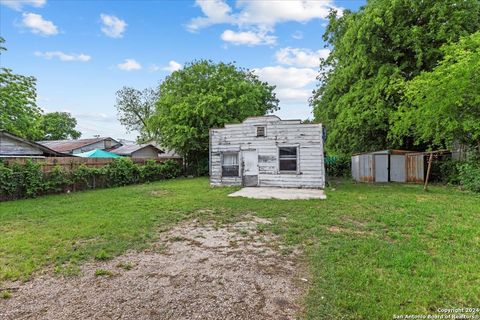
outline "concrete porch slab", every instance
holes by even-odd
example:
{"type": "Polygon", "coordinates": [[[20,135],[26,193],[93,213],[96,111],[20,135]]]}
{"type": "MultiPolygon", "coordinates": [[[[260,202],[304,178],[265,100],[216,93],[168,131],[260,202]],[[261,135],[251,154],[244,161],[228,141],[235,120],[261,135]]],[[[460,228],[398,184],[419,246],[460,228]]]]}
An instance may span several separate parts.
{"type": "Polygon", "coordinates": [[[325,196],[324,190],[318,189],[309,189],[287,188],[261,187],[245,187],[240,190],[235,192],[228,195],[230,197],[243,197],[257,199],[272,199],[291,200],[304,199],[302,200],[311,199],[326,199],[326,194],[325,196]]]}

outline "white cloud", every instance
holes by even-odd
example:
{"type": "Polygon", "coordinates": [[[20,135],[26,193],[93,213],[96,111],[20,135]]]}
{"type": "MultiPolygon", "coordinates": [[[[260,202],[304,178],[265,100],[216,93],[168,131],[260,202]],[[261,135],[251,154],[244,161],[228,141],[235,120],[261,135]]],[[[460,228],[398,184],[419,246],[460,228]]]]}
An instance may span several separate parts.
{"type": "Polygon", "coordinates": [[[286,47],[279,50],[275,54],[277,62],[281,64],[300,67],[312,67],[310,68],[318,67],[320,62],[320,58],[327,58],[330,52],[330,49],[322,49],[315,51],[308,49],[286,47]]]}
{"type": "Polygon", "coordinates": [[[58,30],[57,26],[55,26],[53,22],[43,19],[42,15],[31,13],[23,13],[22,15],[23,19],[22,20],[23,26],[29,28],[32,33],[47,36],[54,35],[58,34],[58,30]]]}
{"type": "Polygon", "coordinates": [[[125,61],[124,62],[117,65],[117,66],[120,70],[129,71],[140,70],[142,67],[136,60],[132,59],[125,59],[125,61]]]}
{"type": "Polygon", "coordinates": [[[282,0],[262,1],[256,1],[238,0],[236,5],[242,8],[238,17],[239,24],[251,24],[269,27],[272,27],[278,23],[290,21],[301,22],[303,23],[313,19],[326,19],[329,13],[329,10],[334,7],[333,1],[329,0],[320,1],[316,0],[296,0],[286,1],[282,0]]]}
{"type": "Polygon", "coordinates": [[[273,66],[266,67],[254,69],[254,72],[258,75],[261,80],[269,82],[271,84],[277,85],[280,88],[302,88],[316,81],[317,72],[313,69],[309,68],[297,68],[293,67],[273,66]]]}
{"type": "Polygon", "coordinates": [[[280,101],[281,113],[282,115],[288,114],[287,118],[305,118],[309,116],[309,111],[308,100],[312,94],[312,91],[316,82],[317,70],[310,68],[301,68],[277,66],[268,66],[266,67],[254,69],[255,74],[259,76],[260,80],[265,81],[272,85],[276,86],[275,92],[280,101]],[[302,111],[299,113],[295,113],[293,109],[302,111]]]}
{"type": "Polygon", "coordinates": [[[110,37],[115,38],[119,38],[123,37],[123,33],[124,33],[127,26],[126,22],[113,15],[101,14],[100,17],[103,24],[103,26],[101,29],[104,34],[110,37]]]}
{"type": "Polygon", "coordinates": [[[82,53],[80,54],[67,54],[60,51],[56,51],[42,52],[36,51],[34,54],[39,57],[42,57],[46,59],[58,58],[59,60],[68,62],[71,61],[75,61],[86,62],[90,60],[91,60],[91,56],[82,53]]]}
{"type": "Polygon", "coordinates": [[[165,71],[172,72],[182,69],[182,65],[179,63],[173,60],[170,60],[168,66],[161,67],[161,66],[155,64],[151,64],[148,69],[152,72],[156,72],[161,70],[165,71]]]}
{"type": "Polygon", "coordinates": [[[201,17],[193,18],[187,26],[187,29],[192,32],[194,32],[201,28],[209,26],[214,24],[227,23],[232,23],[234,19],[230,14],[232,10],[229,5],[222,0],[196,0],[196,6],[200,7],[205,16],[201,17]]]}
{"type": "Polygon", "coordinates": [[[171,72],[177,71],[181,69],[182,67],[183,66],[179,63],[173,60],[169,61],[169,66],[162,68],[163,70],[171,72]]]}
{"type": "Polygon", "coordinates": [[[292,34],[292,38],[298,40],[303,39],[303,33],[301,31],[297,31],[292,34]]]}
{"type": "Polygon", "coordinates": [[[155,64],[151,64],[148,69],[149,71],[154,72],[158,71],[162,68],[161,67],[155,64]]]}
{"type": "MultiPolygon", "coordinates": [[[[198,17],[191,19],[187,26],[188,31],[194,32],[211,25],[220,24],[229,24],[238,27],[240,31],[225,30],[221,37],[225,41],[240,45],[275,44],[277,38],[271,35],[276,24],[291,21],[303,23],[307,22],[313,19],[326,19],[330,9],[335,8],[341,13],[341,9],[334,7],[333,0],[292,0],[288,1],[280,0],[263,1],[237,0],[235,11],[229,6],[225,0],[196,0],[196,5],[202,10],[203,16],[198,17]]],[[[302,37],[303,35],[296,34],[297,39],[302,37]]]]}
{"type": "Polygon", "coordinates": [[[272,45],[276,43],[276,36],[267,35],[266,33],[262,32],[247,31],[241,32],[235,32],[231,30],[226,30],[221,34],[221,39],[225,41],[225,42],[229,42],[235,45],[246,45],[250,46],[261,45],[272,45]]]}
{"type": "Polygon", "coordinates": [[[272,29],[278,23],[292,21],[304,23],[314,19],[326,19],[331,8],[335,8],[341,13],[341,9],[334,6],[333,0],[293,0],[287,1],[281,0],[261,1],[239,0],[236,1],[237,12],[233,12],[232,8],[223,0],[196,0],[196,5],[200,7],[204,16],[195,18],[191,20],[187,27],[191,31],[195,31],[201,28],[216,24],[220,24],[227,23],[237,25],[241,27],[252,26],[264,30],[272,29]]]}
{"type": "Polygon", "coordinates": [[[0,0],[0,4],[1,4],[15,10],[21,10],[23,6],[30,6],[34,7],[39,8],[45,5],[46,4],[46,0],[0,0]]]}

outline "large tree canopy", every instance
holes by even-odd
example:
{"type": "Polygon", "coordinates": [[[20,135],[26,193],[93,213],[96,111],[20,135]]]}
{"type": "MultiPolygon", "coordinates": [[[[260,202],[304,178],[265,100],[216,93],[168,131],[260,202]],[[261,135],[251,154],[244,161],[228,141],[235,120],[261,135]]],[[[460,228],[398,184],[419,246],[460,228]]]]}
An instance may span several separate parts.
{"type": "MultiPolygon", "coordinates": [[[[36,106],[36,80],[34,77],[15,74],[9,69],[1,67],[0,70],[0,128],[22,137],[32,139],[36,139],[41,138],[42,134],[37,125],[41,115],[41,109],[36,106]]],[[[0,37],[0,52],[7,49],[3,48],[4,39],[0,37]]]]}
{"type": "Polygon", "coordinates": [[[176,71],[166,78],[160,87],[161,95],[157,103],[154,120],[150,123],[152,131],[159,131],[159,139],[162,144],[179,152],[193,167],[208,159],[209,128],[223,127],[227,123],[240,122],[250,116],[262,115],[278,109],[278,100],[275,95],[273,86],[259,80],[256,75],[249,70],[238,68],[233,64],[219,63],[204,60],[200,60],[186,65],[182,70],[176,71]]]}
{"type": "Polygon", "coordinates": [[[480,29],[480,4],[478,0],[467,0],[463,1],[449,0],[442,1],[432,0],[421,1],[399,0],[371,0],[357,12],[345,11],[341,17],[332,12],[324,39],[333,49],[327,59],[321,62],[320,83],[311,102],[314,108],[315,120],[325,124],[328,131],[327,147],[331,150],[346,153],[393,147],[411,148],[414,142],[411,136],[404,136],[402,140],[389,140],[390,122],[394,113],[404,102],[405,83],[424,71],[431,71],[443,56],[440,48],[443,44],[453,42],[480,29]]]}
{"type": "Polygon", "coordinates": [[[154,133],[150,129],[147,124],[155,109],[155,104],[159,97],[160,93],[158,89],[148,88],[142,91],[129,87],[124,87],[116,93],[116,106],[120,123],[125,126],[127,132],[136,131],[140,133],[138,140],[142,142],[150,140],[154,137],[154,133]]]}
{"type": "Polygon", "coordinates": [[[466,144],[480,146],[480,31],[470,36],[462,38],[458,43],[448,44],[443,47],[444,59],[430,72],[424,72],[406,84],[406,97],[409,103],[403,104],[395,114],[391,136],[400,140],[409,135],[413,135],[418,143],[432,143],[432,146],[443,148],[450,145],[456,140],[466,144]]]}
{"type": "Polygon", "coordinates": [[[80,132],[75,130],[77,123],[76,119],[72,117],[70,113],[64,112],[50,112],[52,113],[47,113],[41,117],[40,124],[40,129],[43,134],[42,140],[57,140],[72,139],[76,139],[80,138],[81,134],[80,132]]]}

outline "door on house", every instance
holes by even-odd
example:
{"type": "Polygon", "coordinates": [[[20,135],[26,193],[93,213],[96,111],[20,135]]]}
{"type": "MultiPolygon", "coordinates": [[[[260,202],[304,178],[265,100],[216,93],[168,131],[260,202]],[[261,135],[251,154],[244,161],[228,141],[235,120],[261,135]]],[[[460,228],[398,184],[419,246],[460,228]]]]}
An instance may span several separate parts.
{"type": "Polygon", "coordinates": [[[248,187],[257,186],[258,184],[258,155],[257,150],[246,150],[242,152],[243,166],[243,173],[242,177],[243,181],[243,185],[248,187]]]}
{"type": "Polygon", "coordinates": [[[389,180],[389,176],[388,171],[389,173],[388,155],[384,154],[375,154],[374,156],[375,178],[375,182],[388,182],[389,180]]]}

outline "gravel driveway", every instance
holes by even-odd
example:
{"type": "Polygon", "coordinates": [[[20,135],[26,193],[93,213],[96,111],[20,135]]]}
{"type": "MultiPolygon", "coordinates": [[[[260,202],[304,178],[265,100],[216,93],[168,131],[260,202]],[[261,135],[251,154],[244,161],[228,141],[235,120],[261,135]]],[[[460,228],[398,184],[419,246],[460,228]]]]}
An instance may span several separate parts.
{"type": "Polygon", "coordinates": [[[297,263],[299,252],[281,254],[278,249],[278,240],[275,236],[257,231],[259,224],[269,223],[264,219],[252,218],[251,220],[217,228],[212,224],[202,224],[197,221],[185,223],[161,234],[151,249],[140,252],[129,252],[110,261],[86,263],[81,268],[81,275],[67,277],[55,276],[47,274],[35,277],[27,283],[11,283],[7,285],[16,289],[10,299],[0,300],[0,319],[293,319],[301,311],[299,304],[305,288],[305,277],[297,263]]]}

